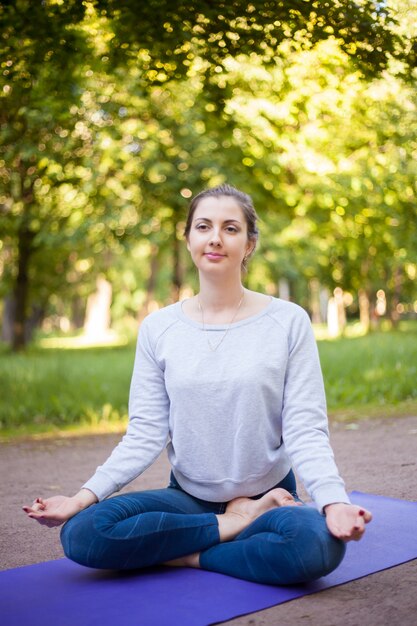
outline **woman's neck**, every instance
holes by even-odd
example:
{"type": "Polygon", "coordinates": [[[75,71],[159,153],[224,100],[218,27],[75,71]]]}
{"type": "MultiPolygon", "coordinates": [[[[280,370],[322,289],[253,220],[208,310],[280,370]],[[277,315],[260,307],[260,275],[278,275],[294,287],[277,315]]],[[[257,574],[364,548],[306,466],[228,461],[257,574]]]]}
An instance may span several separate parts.
{"type": "Polygon", "coordinates": [[[242,297],[244,290],[240,277],[233,277],[229,280],[222,280],[221,284],[218,280],[211,280],[206,277],[200,276],[200,290],[198,298],[201,304],[207,312],[211,311],[215,313],[235,308],[238,304],[242,297]]]}

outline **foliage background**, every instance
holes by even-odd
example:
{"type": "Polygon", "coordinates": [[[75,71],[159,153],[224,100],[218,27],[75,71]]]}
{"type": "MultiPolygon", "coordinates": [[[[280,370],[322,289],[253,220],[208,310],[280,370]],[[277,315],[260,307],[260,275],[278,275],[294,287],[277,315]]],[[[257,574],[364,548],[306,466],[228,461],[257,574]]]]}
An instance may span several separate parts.
{"type": "Polygon", "coordinates": [[[415,315],[416,239],[416,141],[415,38],[417,9],[414,2],[243,2],[133,2],[48,0],[42,3],[0,2],[1,31],[0,274],[4,325],[12,329],[3,335],[18,349],[25,345],[33,330],[48,318],[52,329],[65,317],[73,331],[83,324],[88,295],[95,290],[97,276],[104,275],[113,287],[112,320],[116,327],[145,313],[154,302],[168,303],[196,286],[195,275],[180,243],[188,198],[201,189],[227,180],[252,194],[261,219],[261,248],[246,278],[249,286],[276,294],[283,278],[290,286],[290,296],[311,311],[316,281],[331,294],[336,286],[349,293],[349,316],[357,315],[361,296],[373,316],[376,292],[383,288],[387,302],[387,316],[395,324],[401,315],[415,315]]]}

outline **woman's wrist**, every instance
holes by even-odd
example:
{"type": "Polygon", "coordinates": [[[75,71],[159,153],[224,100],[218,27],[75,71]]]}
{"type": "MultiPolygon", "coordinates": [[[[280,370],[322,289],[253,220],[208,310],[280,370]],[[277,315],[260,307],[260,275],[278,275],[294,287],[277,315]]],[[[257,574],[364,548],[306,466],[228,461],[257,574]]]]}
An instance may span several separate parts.
{"type": "Polygon", "coordinates": [[[326,514],[330,508],[339,505],[344,505],[348,506],[351,504],[344,502],[335,502],[327,504],[323,507],[323,514],[326,515],[326,514]]]}
{"type": "Polygon", "coordinates": [[[86,488],[82,488],[79,492],[72,497],[72,499],[77,506],[82,510],[92,505],[93,504],[98,502],[98,498],[93,492],[86,488]]]}

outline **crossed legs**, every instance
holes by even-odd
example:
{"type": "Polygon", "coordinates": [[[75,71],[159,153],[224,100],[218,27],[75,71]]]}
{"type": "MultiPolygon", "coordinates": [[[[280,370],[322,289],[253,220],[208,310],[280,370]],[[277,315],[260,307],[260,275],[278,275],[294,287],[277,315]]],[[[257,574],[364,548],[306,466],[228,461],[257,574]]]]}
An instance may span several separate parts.
{"type": "Polygon", "coordinates": [[[230,502],[222,514],[220,504],[199,500],[179,489],[168,488],[126,494],[109,499],[85,509],[67,522],[60,533],[66,557],[89,567],[120,570],[141,568],[159,564],[185,565],[198,567],[257,582],[272,584],[292,584],[315,579],[332,571],[343,560],[345,545],[328,533],[324,517],[311,507],[297,506],[291,495],[281,489],[273,489],[260,499],[239,498],[230,502]]]}

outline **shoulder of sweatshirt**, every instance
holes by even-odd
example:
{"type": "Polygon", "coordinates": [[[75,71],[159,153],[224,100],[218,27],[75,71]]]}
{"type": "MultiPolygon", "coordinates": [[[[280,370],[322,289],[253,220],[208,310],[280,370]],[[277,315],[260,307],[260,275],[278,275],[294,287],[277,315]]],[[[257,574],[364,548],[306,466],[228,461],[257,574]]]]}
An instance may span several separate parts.
{"type": "Polygon", "coordinates": [[[306,325],[311,326],[311,320],[306,310],[296,303],[280,299],[281,298],[274,298],[274,306],[270,314],[271,318],[285,329],[289,335],[294,327],[300,328],[306,325]]]}
{"type": "Polygon", "coordinates": [[[162,308],[147,315],[141,323],[139,331],[140,333],[146,331],[152,341],[156,343],[163,334],[172,326],[180,321],[178,315],[178,308],[180,305],[178,302],[162,308]]]}

